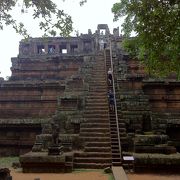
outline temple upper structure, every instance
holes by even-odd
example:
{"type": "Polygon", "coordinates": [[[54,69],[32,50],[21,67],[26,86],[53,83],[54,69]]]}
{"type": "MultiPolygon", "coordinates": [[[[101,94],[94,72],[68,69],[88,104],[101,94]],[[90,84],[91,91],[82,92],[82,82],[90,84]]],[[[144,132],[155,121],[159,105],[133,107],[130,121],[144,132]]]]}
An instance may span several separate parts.
{"type": "Polygon", "coordinates": [[[89,29],[87,34],[81,34],[76,36],[78,37],[65,37],[67,38],[62,37],[58,37],[38,38],[30,38],[27,40],[23,40],[20,42],[19,49],[19,58],[22,58],[26,56],[32,57],[36,56],[40,56],[47,55],[45,56],[52,55],[66,55],[64,54],[72,55],[85,54],[92,53],[95,51],[99,50],[100,46],[100,42],[104,41],[103,42],[105,48],[109,46],[110,38],[114,36],[119,36],[119,32],[114,30],[114,35],[110,34],[110,32],[107,24],[99,24],[95,33],[91,34],[93,33],[89,29]]]}

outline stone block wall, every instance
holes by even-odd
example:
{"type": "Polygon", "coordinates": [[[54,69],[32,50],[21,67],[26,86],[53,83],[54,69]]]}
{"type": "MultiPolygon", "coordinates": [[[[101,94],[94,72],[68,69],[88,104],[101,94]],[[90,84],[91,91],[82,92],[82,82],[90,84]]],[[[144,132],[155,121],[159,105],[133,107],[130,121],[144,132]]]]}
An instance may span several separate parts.
{"type": "Polygon", "coordinates": [[[143,87],[144,92],[149,96],[149,102],[151,106],[152,114],[152,127],[155,132],[160,133],[167,134],[169,137],[169,143],[177,148],[178,151],[180,151],[180,143],[179,145],[180,137],[180,110],[180,82],[172,80],[158,81],[154,81],[150,80],[152,81],[145,81],[143,87]]]}
{"type": "MultiPolygon", "coordinates": [[[[179,144],[180,118],[179,110],[180,108],[180,82],[173,80],[168,79],[164,80],[153,80],[149,78],[145,73],[142,65],[136,60],[131,60],[130,57],[123,52],[119,50],[116,54],[115,62],[114,63],[115,69],[116,85],[118,96],[118,104],[119,118],[124,120],[126,124],[127,135],[129,136],[132,141],[129,142],[134,143],[135,137],[134,135],[140,134],[145,136],[145,138],[149,138],[148,134],[163,134],[167,135],[168,139],[164,146],[157,147],[151,147],[151,152],[161,151],[163,148],[167,150],[167,152],[176,152],[176,148],[179,152],[179,144]]],[[[142,152],[146,152],[149,150],[143,145],[139,145],[137,151],[142,152]]],[[[128,144],[133,148],[135,144],[128,144]]]]}
{"type": "Polygon", "coordinates": [[[20,42],[19,49],[19,56],[22,57],[29,56],[31,57],[36,56],[59,55],[57,56],[62,55],[70,54],[75,55],[87,53],[91,53],[93,52],[95,47],[94,37],[92,33],[87,33],[89,34],[81,34],[80,36],[76,37],[68,37],[66,38],[62,37],[58,37],[38,38],[30,38],[27,40],[23,40],[20,42]]]}
{"type": "Polygon", "coordinates": [[[167,79],[166,81],[145,81],[143,84],[143,89],[146,95],[147,94],[149,96],[149,100],[152,108],[152,111],[157,112],[179,112],[180,104],[180,82],[176,82],[170,81],[169,83],[167,79]]]}
{"type": "Polygon", "coordinates": [[[52,58],[54,57],[45,58],[39,59],[41,58],[31,58],[33,59],[25,58],[12,58],[12,65],[11,72],[12,70],[12,75],[9,80],[35,80],[33,79],[44,80],[48,79],[57,80],[64,80],[69,77],[76,74],[80,68],[83,62],[83,57],[81,56],[73,57],[75,56],[70,56],[68,57],[58,57],[52,58]]]}
{"type": "Polygon", "coordinates": [[[0,156],[16,156],[20,154],[23,154],[31,150],[33,144],[36,136],[38,134],[41,132],[41,123],[46,120],[34,119],[25,119],[27,120],[19,119],[1,119],[0,122],[0,156]]]}
{"type": "MultiPolygon", "coordinates": [[[[122,54],[121,54],[115,59],[114,74],[115,72],[116,84],[117,92],[118,106],[119,118],[124,120],[126,124],[127,133],[134,133],[138,132],[139,133],[148,128],[145,125],[146,118],[144,117],[148,117],[150,113],[149,101],[148,96],[143,93],[142,88],[142,80],[145,76],[145,74],[143,68],[138,62],[139,61],[135,60],[129,59],[129,57],[122,54]]],[[[146,120],[149,121],[149,119],[146,120]]]]}
{"type": "Polygon", "coordinates": [[[18,83],[13,85],[12,87],[8,87],[9,83],[1,84],[0,91],[0,118],[15,118],[42,117],[46,117],[52,115],[56,111],[57,107],[57,97],[63,94],[64,90],[64,86],[62,86],[57,83],[55,83],[51,84],[51,86],[44,83],[42,84],[36,82],[36,84],[30,83],[23,83],[18,82],[18,83]]]}
{"type": "Polygon", "coordinates": [[[36,138],[36,135],[40,134],[42,129],[40,125],[47,124],[46,120],[57,112],[65,112],[66,114],[72,114],[77,111],[76,115],[74,116],[76,123],[71,118],[72,123],[68,122],[62,125],[67,129],[67,133],[74,133],[79,127],[80,120],[77,123],[77,119],[83,117],[77,113],[82,110],[83,102],[84,85],[83,66],[88,67],[84,65],[84,61],[90,61],[88,60],[84,60],[84,56],[68,54],[63,56],[58,53],[54,54],[39,54],[32,50],[32,47],[37,48],[36,43],[30,45],[32,52],[27,53],[22,49],[26,46],[20,47],[20,55],[16,58],[12,58],[12,75],[9,79],[9,81],[1,81],[0,86],[0,156],[13,155],[18,155],[27,152],[31,150],[36,138]],[[28,123],[28,119],[32,119],[33,123],[28,123]],[[38,123],[41,118],[44,118],[40,123],[38,123]]]}

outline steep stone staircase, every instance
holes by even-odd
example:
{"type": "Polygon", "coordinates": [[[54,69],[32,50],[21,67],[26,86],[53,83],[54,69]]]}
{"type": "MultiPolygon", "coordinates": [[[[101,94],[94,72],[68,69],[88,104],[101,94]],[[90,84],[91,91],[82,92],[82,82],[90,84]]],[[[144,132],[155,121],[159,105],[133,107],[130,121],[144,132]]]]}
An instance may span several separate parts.
{"type": "Polygon", "coordinates": [[[84,144],[84,152],[78,152],[74,154],[74,168],[104,168],[112,165],[111,146],[110,130],[109,117],[109,111],[107,95],[107,84],[105,66],[104,57],[102,53],[97,55],[93,66],[91,79],[89,82],[89,94],[86,100],[86,108],[84,114],[85,122],[81,124],[80,133],[80,137],[84,144]]]}
{"type": "MultiPolygon", "coordinates": [[[[120,166],[121,164],[121,135],[122,137],[126,134],[125,123],[123,121],[119,121],[118,119],[118,115],[116,118],[116,111],[109,111],[110,117],[110,123],[111,141],[112,159],[112,165],[115,166],[120,166]]],[[[106,48],[105,53],[106,70],[107,72],[110,67],[113,70],[111,59],[111,57],[110,50],[106,48]]],[[[108,84],[108,90],[111,90],[113,92],[115,87],[113,86],[113,82],[110,84],[108,84]]],[[[113,80],[114,82],[114,77],[113,80]]]]}

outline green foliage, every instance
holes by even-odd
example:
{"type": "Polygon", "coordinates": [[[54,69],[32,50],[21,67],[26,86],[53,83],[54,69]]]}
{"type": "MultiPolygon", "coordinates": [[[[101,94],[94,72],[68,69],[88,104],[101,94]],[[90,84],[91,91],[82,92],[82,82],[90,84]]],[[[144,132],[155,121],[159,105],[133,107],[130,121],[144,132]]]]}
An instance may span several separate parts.
{"type": "Polygon", "coordinates": [[[128,54],[133,58],[138,57],[139,53],[139,48],[138,44],[139,44],[137,40],[137,38],[133,38],[129,39],[125,39],[123,42],[123,44],[122,44],[126,51],[130,53],[128,54]]]}
{"type": "Polygon", "coordinates": [[[112,11],[114,14],[114,19],[116,22],[119,18],[124,16],[125,18],[123,25],[122,25],[125,38],[129,38],[132,32],[136,32],[136,40],[133,39],[126,39],[125,45],[125,49],[133,55],[138,57],[143,61],[150,73],[156,76],[163,76],[167,75],[172,72],[176,72],[179,79],[180,77],[180,50],[180,0],[153,0],[149,1],[145,0],[121,0],[120,2],[113,5],[112,11]],[[131,41],[128,44],[127,41],[131,41]],[[136,45],[135,40],[137,43],[136,45]]]}
{"type": "Polygon", "coordinates": [[[108,179],[109,180],[114,180],[114,177],[112,173],[107,175],[109,176],[108,179]]]}
{"type": "Polygon", "coordinates": [[[17,8],[17,4],[21,4],[21,9],[20,9],[22,16],[26,13],[28,9],[32,9],[33,11],[33,19],[40,19],[39,28],[44,31],[44,36],[51,35],[49,36],[54,36],[58,35],[63,36],[68,36],[72,31],[72,21],[71,17],[62,10],[59,10],[56,5],[50,0],[22,0],[24,1],[18,0],[1,0],[0,3],[0,29],[2,29],[7,25],[11,25],[16,31],[16,32],[25,37],[29,37],[29,35],[23,23],[21,22],[19,23],[12,17],[11,12],[16,6],[17,8]]]}

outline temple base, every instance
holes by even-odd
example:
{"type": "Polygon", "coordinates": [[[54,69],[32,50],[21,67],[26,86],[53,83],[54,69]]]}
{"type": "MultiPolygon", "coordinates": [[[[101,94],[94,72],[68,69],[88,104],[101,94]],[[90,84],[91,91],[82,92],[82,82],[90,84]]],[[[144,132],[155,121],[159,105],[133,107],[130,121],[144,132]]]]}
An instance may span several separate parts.
{"type": "Polygon", "coordinates": [[[31,152],[24,155],[20,156],[20,162],[24,173],[61,173],[72,172],[73,165],[72,161],[73,157],[73,154],[71,153],[65,153],[61,155],[48,155],[48,153],[46,152],[31,152]]]}

